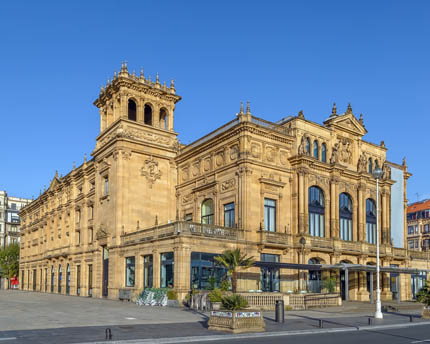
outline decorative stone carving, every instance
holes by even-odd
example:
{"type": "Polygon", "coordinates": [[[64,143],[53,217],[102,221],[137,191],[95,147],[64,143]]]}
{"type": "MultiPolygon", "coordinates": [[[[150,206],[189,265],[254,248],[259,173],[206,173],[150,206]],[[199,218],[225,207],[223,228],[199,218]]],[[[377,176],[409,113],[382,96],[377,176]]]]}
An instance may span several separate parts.
{"type": "Polygon", "coordinates": [[[209,157],[207,158],[205,158],[203,164],[203,168],[204,172],[209,172],[211,169],[211,158],[209,157]]]}
{"type": "Polygon", "coordinates": [[[149,183],[150,188],[152,188],[152,186],[155,182],[156,180],[161,178],[162,173],[159,169],[159,165],[157,161],[151,156],[151,157],[145,160],[145,164],[144,165],[141,169],[141,175],[146,176],[147,179],[149,183]]]}
{"type": "Polygon", "coordinates": [[[391,179],[391,169],[389,165],[388,166],[387,162],[384,162],[383,167],[383,178],[384,180],[388,180],[391,179]]]}
{"type": "Polygon", "coordinates": [[[303,135],[299,146],[298,149],[298,155],[304,155],[305,153],[305,146],[306,144],[305,135],[303,135]]]}
{"type": "Polygon", "coordinates": [[[253,158],[260,158],[261,154],[261,146],[259,144],[255,143],[254,142],[251,146],[251,154],[253,158]]]}
{"type": "Polygon", "coordinates": [[[238,145],[234,145],[230,147],[230,159],[234,161],[235,160],[238,158],[239,149],[238,145]]]}
{"type": "Polygon", "coordinates": [[[193,194],[190,194],[183,196],[182,201],[183,205],[184,204],[191,202],[193,199],[193,194]]]}
{"type": "Polygon", "coordinates": [[[330,159],[330,163],[333,164],[338,163],[339,161],[339,143],[335,143],[335,144],[332,149],[332,154],[330,159]]]}
{"type": "Polygon", "coordinates": [[[267,161],[272,162],[274,162],[275,161],[276,153],[275,149],[272,147],[266,147],[266,157],[267,161]]]}
{"type": "Polygon", "coordinates": [[[192,176],[195,177],[199,175],[200,173],[200,161],[196,161],[192,166],[192,176]]]}
{"type": "Polygon", "coordinates": [[[283,151],[280,151],[280,156],[279,154],[280,162],[283,165],[287,165],[288,161],[288,157],[287,152],[283,151]]]}
{"type": "Polygon", "coordinates": [[[352,153],[350,143],[351,142],[345,141],[343,142],[342,143],[342,147],[341,151],[340,158],[342,162],[350,164],[352,159],[352,153]]]}
{"type": "Polygon", "coordinates": [[[233,177],[232,179],[225,181],[221,184],[221,192],[224,192],[234,188],[236,183],[235,179],[233,177]]]}
{"type": "Polygon", "coordinates": [[[221,152],[217,154],[215,158],[215,162],[217,167],[219,167],[223,165],[224,160],[223,153],[221,152]]]}
{"type": "Polygon", "coordinates": [[[188,167],[184,167],[183,169],[182,167],[182,179],[183,181],[187,181],[189,178],[189,169],[188,167]]]}
{"type": "Polygon", "coordinates": [[[359,159],[357,167],[357,171],[360,173],[365,173],[367,168],[367,159],[365,155],[365,153],[362,153],[359,159]]]}

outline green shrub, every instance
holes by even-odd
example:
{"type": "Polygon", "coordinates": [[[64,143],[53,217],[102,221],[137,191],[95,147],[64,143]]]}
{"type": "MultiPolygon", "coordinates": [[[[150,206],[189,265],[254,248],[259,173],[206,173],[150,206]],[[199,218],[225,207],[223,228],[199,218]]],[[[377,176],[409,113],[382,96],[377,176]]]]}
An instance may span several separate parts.
{"type": "Polygon", "coordinates": [[[222,291],[218,288],[216,288],[212,290],[208,295],[211,302],[222,302],[223,296],[222,291]]]}
{"type": "Polygon", "coordinates": [[[226,296],[222,298],[222,306],[227,310],[235,310],[244,309],[244,308],[248,307],[248,303],[246,299],[241,296],[237,294],[231,294],[233,295],[226,296]]]}
{"type": "Polygon", "coordinates": [[[221,280],[220,285],[221,292],[222,291],[226,291],[230,290],[231,286],[231,283],[227,276],[226,276],[221,280]]]}
{"type": "Polygon", "coordinates": [[[328,290],[329,293],[331,293],[335,292],[337,284],[337,280],[336,277],[332,276],[334,277],[327,277],[323,279],[322,284],[323,288],[328,290]]]}
{"type": "Polygon", "coordinates": [[[285,311],[291,311],[292,310],[292,306],[288,305],[285,306],[285,311]]]}
{"type": "Polygon", "coordinates": [[[417,301],[423,304],[428,307],[430,306],[430,283],[427,281],[426,281],[424,286],[420,289],[416,295],[416,297],[417,301]]]}
{"type": "Polygon", "coordinates": [[[168,300],[177,300],[177,295],[176,291],[172,290],[168,290],[167,293],[168,300]]]}

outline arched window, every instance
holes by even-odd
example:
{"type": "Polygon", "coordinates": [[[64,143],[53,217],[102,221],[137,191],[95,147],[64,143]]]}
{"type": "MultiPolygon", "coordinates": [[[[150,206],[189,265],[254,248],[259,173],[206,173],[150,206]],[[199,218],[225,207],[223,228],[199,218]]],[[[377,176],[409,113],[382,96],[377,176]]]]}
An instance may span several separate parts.
{"type": "Polygon", "coordinates": [[[368,168],[368,173],[372,173],[373,169],[372,163],[372,159],[370,158],[369,157],[368,168]]]}
{"type": "Polygon", "coordinates": [[[128,119],[134,121],[136,121],[136,104],[133,100],[129,99],[128,102],[128,119]]]}
{"type": "Polygon", "coordinates": [[[306,153],[310,155],[311,151],[310,153],[310,140],[307,136],[306,141],[306,153]]]}
{"type": "Polygon", "coordinates": [[[319,155],[318,142],[315,140],[313,143],[313,157],[317,159],[318,159],[319,155]]]}
{"type": "Polygon", "coordinates": [[[312,236],[325,237],[325,207],[324,196],[322,190],[315,186],[309,187],[309,202],[308,206],[309,220],[309,234],[312,236]]]}
{"type": "Polygon", "coordinates": [[[202,202],[201,215],[201,223],[204,224],[214,224],[214,204],[212,199],[207,199],[202,202]]]}
{"type": "Polygon", "coordinates": [[[62,270],[61,265],[59,265],[58,272],[58,293],[61,293],[62,281],[62,270]]]}
{"type": "Polygon", "coordinates": [[[144,123],[148,125],[152,125],[152,110],[151,106],[147,104],[147,105],[144,106],[144,123]]]}
{"type": "Polygon", "coordinates": [[[352,232],[352,201],[350,196],[346,193],[341,193],[339,199],[339,204],[340,226],[340,239],[342,240],[353,241],[352,232]]]}
{"type": "Polygon", "coordinates": [[[375,202],[371,199],[367,199],[366,202],[366,238],[367,242],[372,244],[376,244],[376,206],[375,202]]]}
{"type": "Polygon", "coordinates": [[[375,169],[379,168],[378,160],[375,160],[375,169]]]}
{"type": "MultiPolygon", "coordinates": [[[[320,293],[321,291],[321,271],[317,270],[309,270],[308,277],[308,289],[310,293],[320,293]]],[[[321,260],[317,258],[312,258],[308,260],[308,264],[321,264],[321,260]]]]}
{"type": "Polygon", "coordinates": [[[168,125],[167,120],[167,112],[164,108],[160,109],[160,114],[159,118],[160,128],[167,130],[168,125]]]}
{"type": "Polygon", "coordinates": [[[327,158],[326,160],[327,152],[326,145],[324,142],[321,147],[321,160],[322,162],[326,162],[327,158]]]}

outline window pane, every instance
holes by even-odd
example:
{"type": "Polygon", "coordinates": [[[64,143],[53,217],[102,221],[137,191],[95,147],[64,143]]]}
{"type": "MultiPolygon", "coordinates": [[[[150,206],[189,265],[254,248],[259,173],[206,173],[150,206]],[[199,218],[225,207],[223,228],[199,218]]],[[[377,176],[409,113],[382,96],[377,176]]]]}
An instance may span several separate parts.
{"type": "Polygon", "coordinates": [[[135,281],[135,257],[127,257],[126,260],[126,286],[129,287],[134,287],[135,281]]]}

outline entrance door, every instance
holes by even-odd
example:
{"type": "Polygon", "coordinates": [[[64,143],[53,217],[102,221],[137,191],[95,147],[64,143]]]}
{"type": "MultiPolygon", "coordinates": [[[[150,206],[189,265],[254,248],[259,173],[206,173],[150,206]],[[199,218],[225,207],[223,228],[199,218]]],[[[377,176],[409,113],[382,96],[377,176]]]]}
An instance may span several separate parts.
{"type": "Polygon", "coordinates": [[[109,255],[108,250],[106,246],[104,246],[103,249],[103,277],[102,284],[103,282],[102,289],[102,295],[103,297],[107,297],[108,295],[108,285],[109,261],[109,255]]]}
{"type": "Polygon", "coordinates": [[[34,269],[33,272],[33,291],[37,290],[36,289],[36,277],[37,277],[36,273],[36,269],[34,269]]]}
{"type": "Polygon", "coordinates": [[[69,295],[70,293],[70,265],[67,265],[66,276],[66,294],[69,295]]]}
{"type": "Polygon", "coordinates": [[[280,291],[280,287],[279,283],[280,279],[280,271],[279,269],[263,267],[261,270],[260,276],[261,282],[261,290],[264,292],[278,292],[280,291]]]}
{"type": "Polygon", "coordinates": [[[346,285],[345,284],[345,271],[341,270],[340,273],[340,286],[341,296],[342,300],[345,300],[346,296],[345,289],[346,285]]]}

